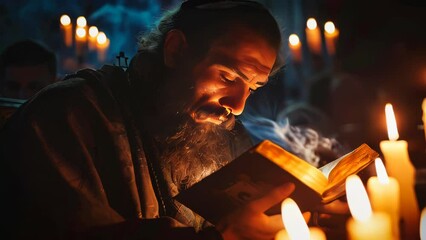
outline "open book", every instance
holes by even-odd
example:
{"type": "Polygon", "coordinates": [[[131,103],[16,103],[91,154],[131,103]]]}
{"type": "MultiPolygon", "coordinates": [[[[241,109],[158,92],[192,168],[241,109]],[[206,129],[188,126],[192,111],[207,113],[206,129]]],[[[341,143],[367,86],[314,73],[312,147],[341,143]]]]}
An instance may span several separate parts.
{"type": "MultiPolygon", "coordinates": [[[[264,140],[238,157],[233,161],[189,188],[181,192],[174,198],[203,217],[213,223],[240,206],[264,195],[273,188],[288,182],[294,182],[297,189],[289,196],[296,201],[302,211],[310,210],[322,203],[327,203],[345,195],[345,180],[349,175],[358,173],[374,161],[378,154],[367,145],[363,144],[351,152],[319,169],[313,166],[274,143],[268,140],[264,140]]],[[[273,212],[274,208],[267,211],[272,215],[280,212],[273,212]]]]}

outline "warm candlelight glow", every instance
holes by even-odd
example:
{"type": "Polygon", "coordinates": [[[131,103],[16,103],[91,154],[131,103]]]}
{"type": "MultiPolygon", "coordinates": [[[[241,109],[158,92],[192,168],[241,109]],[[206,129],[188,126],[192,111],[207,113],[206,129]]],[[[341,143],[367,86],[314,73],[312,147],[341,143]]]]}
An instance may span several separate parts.
{"type": "Polygon", "coordinates": [[[335,31],[336,30],[335,27],[334,23],[330,21],[327,21],[324,26],[324,30],[329,34],[333,34],[335,31]]]}
{"type": "Polygon", "coordinates": [[[300,44],[300,42],[299,37],[295,34],[291,34],[289,37],[289,42],[292,46],[296,46],[296,45],[300,44]]]}
{"type": "Polygon", "coordinates": [[[291,198],[287,198],[282,202],[281,209],[283,222],[286,230],[291,240],[292,239],[304,240],[303,239],[309,240],[310,236],[309,229],[298,206],[291,198]]]}
{"type": "Polygon", "coordinates": [[[76,30],[76,36],[79,38],[85,38],[86,36],[86,30],[84,28],[80,27],[79,26],[76,30]]]}
{"type": "Polygon", "coordinates": [[[307,43],[309,48],[312,53],[316,55],[320,55],[321,54],[322,46],[321,34],[319,28],[317,27],[317,23],[315,19],[310,17],[307,21],[306,26],[307,26],[305,30],[307,43]]]}
{"type": "Polygon", "coordinates": [[[86,27],[87,23],[86,18],[83,16],[81,16],[77,18],[77,26],[82,28],[85,27],[86,27]]]}
{"type": "Polygon", "coordinates": [[[97,27],[95,26],[91,26],[89,29],[89,36],[94,38],[95,36],[96,38],[99,32],[97,27]]]}
{"type": "Polygon", "coordinates": [[[422,116],[423,126],[424,128],[425,138],[426,140],[426,98],[424,98],[422,104],[422,113],[423,111],[422,116]]]}
{"type": "Polygon", "coordinates": [[[389,178],[386,171],[385,167],[381,159],[380,158],[376,158],[375,161],[375,165],[378,179],[380,183],[384,184],[388,184],[389,182],[389,178]]]}
{"type": "Polygon", "coordinates": [[[105,33],[103,32],[99,32],[97,38],[97,43],[101,45],[106,43],[107,42],[107,38],[105,33]]]}
{"type": "Polygon", "coordinates": [[[387,127],[389,140],[394,141],[395,141],[399,138],[399,134],[398,131],[395,117],[392,105],[389,103],[388,102],[385,106],[385,110],[387,127]]]}
{"type": "Polygon", "coordinates": [[[372,211],[370,204],[367,193],[360,178],[356,175],[350,175],[346,180],[346,185],[347,199],[350,211],[352,215],[356,220],[361,221],[365,221],[372,216],[372,211]]]}
{"type": "Polygon", "coordinates": [[[67,26],[71,24],[71,20],[69,16],[67,15],[62,15],[60,18],[60,22],[63,26],[67,26]]]}
{"type": "Polygon", "coordinates": [[[311,30],[315,30],[313,29],[317,28],[317,23],[315,19],[313,18],[309,18],[307,21],[307,27],[311,30]]]}
{"type": "Polygon", "coordinates": [[[422,240],[426,240],[426,207],[424,208],[423,209],[421,214],[420,227],[420,239],[422,240]]]}

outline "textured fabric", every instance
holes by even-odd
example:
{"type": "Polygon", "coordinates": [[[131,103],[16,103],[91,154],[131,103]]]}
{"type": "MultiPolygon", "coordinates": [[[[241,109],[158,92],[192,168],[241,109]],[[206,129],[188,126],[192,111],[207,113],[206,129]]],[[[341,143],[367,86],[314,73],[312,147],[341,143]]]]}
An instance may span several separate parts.
{"type": "MultiPolygon", "coordinates": [[[[182,239],[217,239],[220,234],[213,229],[197,232],[208,225],[202,218],[180,204],[173,202],[171,196],[162,196],[171,190],[166,188],[170,185],[154,164],[155,159],[147,160],[145,139],[140,134],[133,117],[128,98],[129,92],[126,73],[118,67],[104,66],[100,71],[84,70],[44,89],[22,106],[10,119],[2,130],[0,140],[1,172],[1,185],[2,227],[0,234],[17,239],[97,239],[137,239],[179,239],[170,236],[182,236],[182,239]],[[160,215],[172,217],[178,220],[164,222],[160,215]]],[[[241,139],[242,145],[235,145],[233,151],[237,154],[249,147],[241,139]]]]}

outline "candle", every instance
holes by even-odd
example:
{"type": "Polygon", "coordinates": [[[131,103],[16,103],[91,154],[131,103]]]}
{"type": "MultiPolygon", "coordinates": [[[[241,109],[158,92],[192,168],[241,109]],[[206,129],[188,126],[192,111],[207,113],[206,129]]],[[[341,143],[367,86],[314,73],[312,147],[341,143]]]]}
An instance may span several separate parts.
{"type": "Polygon", "coordinates": [[[97,37],[97,45],[98,57],[98,61],[101,63],[105,61],[106,60],[106,56],[109,45],[109,40],[104,32],[99,32],[98,36],[97,37]]]}
{"type": "Polygon", "coordinates": [[[421,214],[420,229],[420,239],[422,240],[426,240],[426,207],[424,208],[423,209],[421,214]]]}
{"type": "Polygon", "coordinates": [[[422,111],[423,113],[422,118],[423,124],[425,135],[425,140],[426,138],[426,98],[424,98],[422,104],[422,111]]]}
{"type": "Polygon", "coordinates": [[[392,106],[389,102],[385,107],[386,119],[387,124],[389,141],[380,141],[380,147],[385,159],[386,168],[390,176],[394,177],[399,182],[400,188],[400,215],[403,221],[401,227],[401,236],[405,239],[418,239],[419,213],[414,187],[414,178],[415,170],[410,161],[407,148],[408,146],[407,142],[402,140],[398,140],[399,136],[395,117],[392,106]]]}
{"type": "Polygon", "coordinates": [[[312,53],[319,55],[321,52],[321,37],[320,30],[318,29],[316,20],[313,18],[309,18],[307,21],[307,26],[305,30],[306,34],[307,42],[310,49],[312,53]]]}
{"type": "Polygon", "coordinates": [[[335,27],[334,23],[330,21],[329,21],[325,23],[324,28],[324,34],[327,51],[330,56],[334,55],[336,50],[336,44],[339,33],[339,32],[335,27]]]}
{"type": "Polygon", "coordinates": [[[293,57],[293,61],[297,63],[299,63],[301,60],[302,53],[301,52],[301,44],[299,38],[296,34],[291,34],[289,37],[289,48],[291,52],[293,57]]]}
{"type": "Polygon", "coordinates": [[[96,46],[97,38],[99,31],[97,27],[95,26],[91,26],[89,29],[89,38],[88,47],[90,51],[96,50],[96,46]]]}
{"type": "Polygon", "coordinates": [[[64,42],[66,47],[71,47],[72,45],[72,25],[70,17],[67,15],[63,15],[60,17],[61,29],[63,36],[64,42]]]}
{"type": "Polygon", "coordinates": [[[85,48],[86,44],[86,40],[87,36],[86,29],[82,27],[77,27],[76,30],[75,38],[76,40],[76,55],[80,57],[84,55],[85,48]]]}
{"type": "Polygon", "coordinates": [[[275,240],[325,240],[326,238],[325,233],[319,228],[313,227],[315,228],[308,228],[308,227],[298,206],[294,200],[289,197],[282,202],[281,207],[282,217],[285,229],[278,232],[275,237],[275,240]]]}
{"type": "Polygon", "coordinates": [[[356,175],[351,175],[346,180],[346,189],[347,199],[352,218],[349,219],[347,223],[348,239],[353,240],[362,240],[373,239],[388,240],[392,239],[391,224],[389,215],[384,213],[373,213],[371,207],[366,191],[360,178],[356,175]]]}
{"type": "Polygon", "coordinates": [[[85,17],[83,16],[79,16],[76,21],[77,22],[77,26],[83,28],[85,28],[87,25],[87,21],[85,17]]]}
{"type": "Polygon", "coordinates": [[[377,177],[372,177],[368,179],[367,187],[372,207],[375,212],[384,212],[390,215],[393,239],[399,239],[399,195],[400,190],[398,181],[394,178],[387,176],[386,170],[380,158],[376,158],[375,162],[377,177]]]}

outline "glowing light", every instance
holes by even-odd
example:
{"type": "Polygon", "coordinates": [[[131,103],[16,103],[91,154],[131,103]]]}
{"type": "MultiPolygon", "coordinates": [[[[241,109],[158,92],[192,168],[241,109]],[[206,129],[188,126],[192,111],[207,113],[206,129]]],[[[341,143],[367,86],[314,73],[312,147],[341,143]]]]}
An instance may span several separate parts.
{"type": "Polygon", "coordinates": [[[385,184],[389,184],[389,178],[385,167],[381,159],[380,158],[376,158],[375,160],[375,164],[377,176],[380,183],[385,184]]]}
{"type": "Polygon", "coordinates": [[[327,33],[332,34],[335,32],[335,26],[333,22],[329,21],[327,21],[324,26],[324,29],[327,33]]]}
{"type": "Polygon", "coordinates": [[[424,208],[423,209],[421,213],[420,228],[420,239],[422,240],[426,240],[426,207],[424,208]]]}
{"type": "Polygon", "coordinates": [[[103,32],[99,32],[97,36],[97,43],[103,45],[101,44],[105,44],[107,42],[107,38],[105,33],[103,32]]]}
{"type": "Polygon", "coordinates": [[[86,30],[84,28],[78,27],[76,30],[76,35],[80,38],[84,38],[86,35],[86,30]]]}
{"type": "Polygon", "coordinates": [[[283,201],[281,205],[282,217],[285,228],[291,240],[292,239],[305,240],[310,240],[310,233],[309,229],[297,204],[290,198],[288,198],[283,201]]]}
{"type": "Polygon", "coordinates": [[[389,140],[395,141],[399,138],[399,134],[398,131],[395,117],[392,105],[389,103],[388,102],[385,106],[385,110],[387,127],[388,134],[389,140]]]}
{"type": "Polygon", "coordinates": [[[60,22],[63,26],[67,26],[71,24],[71,20],[69,16],[67,15],[62,15],[60,18],[60,22]]]}
{"type": "Polygon", "coordinates": [[[315,30],[313,29],[317,28],[317,23],[315,19],[313,18],[309,18],[307,21],[307,28],[311,30],[315,30]]]}
{"type": "Polygon", "coordinates": [[[299,37],[295,34],[291,34],[289,37],[289,43],[294,46],[298,45],[300,42],[299,37]]]}
{"type": "Polygon", "coordinates": [[[95,26],[91,26],[89,29],[89,33],[90,37],[94,37],[93,38],[97,36],[99,32],[97,27],[95,26]]]}
{"type": "Polygon", "coordinates": [[[372,209],[368,197],[367,193],[360,178],[356,175],[350,175],[346,180],[346,187],[347,199],[350,211],[354,219],[361,221],[366,221],[370,218],[372,214],[372,209]]]}
{"type": "Polygon", "coordinates": [[[86,18],[83,16],[81,16],[77,18],[77,26],[80,27],[85,27],[87,24],[86,18]]]}

